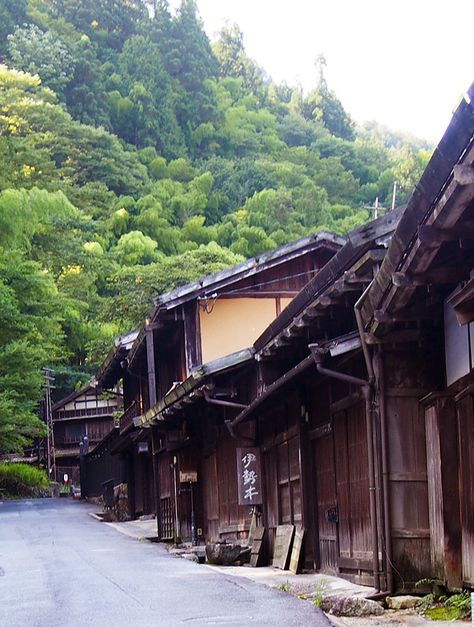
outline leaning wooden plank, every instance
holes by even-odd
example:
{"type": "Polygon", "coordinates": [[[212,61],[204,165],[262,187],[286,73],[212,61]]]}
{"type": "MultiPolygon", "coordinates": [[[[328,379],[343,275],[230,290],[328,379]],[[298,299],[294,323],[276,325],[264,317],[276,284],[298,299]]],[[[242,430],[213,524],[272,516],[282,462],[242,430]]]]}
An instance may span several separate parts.
{"type": "Polygon", "coordinates": [[[290,549],[294,532],[294,525],[279,525],[276,530],[273,559],[272,565],[283,570],[286,570],[289,558],[290,549]]]}
{"type": "Polygon", "coordinates": [[[301,555],[302,547],[304,536],[304,529],[296,528],[294,536],[290,562],[289,569],[292,573],[297,574],[300,559],[301,555]]]}
{"type": "Polygon", "coordinates": [[[259,527],[255,529],[253,539],[251,551],[250,562],[250,566],[255,567],[259,566],[261,564],[263,557],[263,544],[265,532],[265,527],[259,527]]]}

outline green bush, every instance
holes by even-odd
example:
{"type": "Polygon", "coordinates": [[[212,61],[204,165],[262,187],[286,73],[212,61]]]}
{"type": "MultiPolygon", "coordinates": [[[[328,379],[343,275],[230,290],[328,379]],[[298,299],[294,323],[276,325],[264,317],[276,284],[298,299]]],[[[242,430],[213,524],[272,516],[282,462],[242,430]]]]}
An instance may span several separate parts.
{"type": "Polygon", "coordinates": [[[8,497],[35,496],[41,495],[43,490],[48,489],[48,482],[46,472],[30,465],[18,463],[0,463],[0,492],[4,496],[8,497]]]}

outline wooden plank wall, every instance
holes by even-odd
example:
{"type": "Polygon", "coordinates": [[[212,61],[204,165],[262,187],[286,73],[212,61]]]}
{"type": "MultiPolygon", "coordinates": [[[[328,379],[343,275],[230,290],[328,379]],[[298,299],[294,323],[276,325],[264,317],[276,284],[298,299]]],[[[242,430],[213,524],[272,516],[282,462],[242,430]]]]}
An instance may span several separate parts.
{"type": "Polygon", "coordinates": [[[435,393],[424,401],[425,410],[428,480],[429,512],[431,543],[431,561],[432,575],[452,589],[461,587],[461,526],[459,506],[459,461],[455,406],[452,396],[448,393],[435,393]]]}
{"type": "Polygon", "coordinates": [[[204,533],[207,540],[212,542],[219,540],[219,485],[217,471],[217,458],[216,451],[203,458],[202,467],[202,480],[204,493],[203,496],[204,524],[204,533]]]}
{"type": "Polygon", "coordinates": [[[357,572],[372,569],[372,550],[369,493],[368,451],[365,412],[365,407],[363,401],[358,403],[334,415],[335,470],[338,501],[338,526],[339,552],[338,563],[340,572],[357,572]]]}
{"type": "Polygon", "coordinates": [[[260,422],[262,451],[262,460],[265,491],[264,524],[268,529],[267,539],[269,554],[273,553],[274,539],[277,526],[283,524],[303,525],[303,506],[301,488],[300,453],[300,435],[298,422],[301,415],[301,403],[297,391],[292,391],[277,399],[276,403],[266,408],[260,422]]]}
{"type": "Polygon", "coordinates": [[[469,393],[457,402],[460,464],[460,494],[462,537],[462,578],[466,585],[474,586],[474,464],[474,397],[469,393]]]}
{"type": "Polygon", "coordinates": [[[173,490],[171,464],[170,454],[167,452],[163,452],[158,455],[158,473],[159,487],[158,491],[159,495],[159,505],[160,519],[159,524],[160,536],[162,540],[169,540],[173,539],[174,533],[174,509],[172,491],[173,490]]]}
{"type": "Polygon", "coordinates": [[[430,372],[430,356],[428,352],[399,350],[385,353],[384,358],[384,367],[386,383],[386,404],[389,457],[388,461],[393,555],[397,585],[406,589],[414,588],[415,583],[422,578],[430,576],[430,539],[425,425],[424,411],[419,401],[432,387],[432,367],[430,372]],[[397,572],[402,574],[402,580],[398,577],[397,572]]]}
{"type": "Polygon", "coordinates": [[[219,536],[224,539],[243,539],[247,537],[250,525],[250,508],[238,505],[237,470],[236,448],[245,445],[240,440],[232,438],[225,425],[220,425],[219,431],[216,456],[218,497],[219,536]]]}

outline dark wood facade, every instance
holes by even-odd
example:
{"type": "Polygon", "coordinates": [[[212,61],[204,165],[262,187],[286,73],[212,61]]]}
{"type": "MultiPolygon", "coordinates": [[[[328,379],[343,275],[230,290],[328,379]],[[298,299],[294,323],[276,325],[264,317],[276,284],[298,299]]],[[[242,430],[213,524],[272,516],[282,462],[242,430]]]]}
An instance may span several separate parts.
{"type": "Polygon", "coordinates": [[[67,474],[69,482],[79,485],[80,479],[79,464],[80,444],[86,441],[91,448],[100,442],[111,430],[114,426],[114,415],[122,406],[122,400],[120,396],[110,394],[103,396],[93,387],[89,385],[76,392],[70,394],[53,405],[52,409],[56,467],[56,480],[62,482],[65,474],[67,474]]]}
{"type": "Polygon", "coordinates": [[[122,451],[129,456],[139,442],[150,441],[149,492],[155,499],[160,538],[189,540],[246,539],[253,514],[266,529],[267,559],[272,556],[278,526],[289,524],[305,530],[303,565],[374,586],[378,591],[411,590],[421,578],[431,577],[450,587],[474,586],[474,350],[474,160],[474,108],[463,101],[406,208],[399,209],[350,233],[343,248],[324,251],[325,261],[311,277],[309,257],[316,251],[295,248],[278,267],[265,258],[258,273],[248,264],[161,297],[130,352],[122,373],[129,407],[124,414],[122,451]],[[241,290],[252,298],[294,298],[276,315],[250,347],[203,363],[207,318],[217,303],[235,297],[241,290]],[[259,450],[263,500],[252,508],[239,504],[237,450],[246,446],[259,450]]]}
{"type": "MultiPolygon", "coordinates": [[[[237,348],[237,367],[240,363],[240,356],[258,336],[253,327],[263,329],[316,273],[343,244],[342,238],[327,233],[320,233],[295,243],[173,291],[158,298],[153,312],[126,353],[115,351],[98,374],[98,383],[106,389],[122,378],[125,410],[120,420],[121,440],[115,448],[127,463],[130,516],[157,512],[160,537],[164,539],[175,537],[190,539],[193,531],[199,538],[246,535],[249,524],[248,509],[237,505],[235,452],[238,441],[231,437],[223,421],[235,413],[228,407],[228,416],[220,405],[214,412],[208,409],[214,401],[231,402],[237,395],[235,383],[223,391],[215,390],[220,374],[218,365],[215,376],[208,376],[187,407],[178,404],[167,409],[168,400],[193,380],[193,373],[201,367],[203,355],[217,355],[216,363],[227,354],[228,346],[237,348]],[[181,473],[195,472],[199,480],[191,483],[180,481],[181,473]],[[223,334],[223,346],[213,340],[213,328],[223,334]],[[235,323],[241,324],[240,338],[233,327],[235,323]],[[217,396],[209,402],[207,396],[217,396]]],[[[244,397],[249,397],[255,385],[252,380],[244,397]]]]}

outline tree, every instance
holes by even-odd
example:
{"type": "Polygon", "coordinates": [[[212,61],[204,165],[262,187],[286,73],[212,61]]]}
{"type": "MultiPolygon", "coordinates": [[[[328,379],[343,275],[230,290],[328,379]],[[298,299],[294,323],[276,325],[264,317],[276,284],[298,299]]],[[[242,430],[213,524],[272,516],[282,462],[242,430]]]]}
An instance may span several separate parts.
{"type": "Polygon", "coordinates": [[[31,187],[40,183],[47,187],[56,186],[85,185],[92,181],[101,182],[117,193],[138,193],[148,180],[146,168],[140,163],[136,153],[124,149],[118,139],[103,129],[85,125],[73,120],[67,112],[56,103],[56,97],[52,91],[41,86],[39,78],[0,66],[0,132],[3,138],[6,153],[5,162],[7,179],[3,185],[31,187]]]}
{"type": "Polygon", "coordinates": [[[35,437],[43,432],[44,428],[36,413],[37,407],[42,395],[42,366],[58,361],[63,350],[63,335],[61,327],[62,313],[61,299],[51,276],[43,272],[39,266],[33,262],[25,260],[22,255],[14,250],[0,247],[0,452],[18,451],[35,437]]]}
{"type": "Polygon", "coordinates": [[[134,265],[139,263],[146,264],[156,260],[157,256],[156,252],[157,244],[154,240],[139,231],[132,231],[121,236],[114,251],[118,258],[123,264],[130,265],[134,265]]]}
{"type": "Polygon", "coordinates": [[[176,118],[171,78],[164,68],[159,47],[151,41],[140,35],[135,35],[126,41],[122,52],[118,59],[123,90],[131,105],[129,117],[130,121],[124,128],[120,123],[120,118],[115,128],[118,134],[131,143],[139,147],[148,146],[153,146],[165,157],[171,157],[184,154],[185,150],[183,135],[176,118]]]}
{"type": "Polygon", "coordinates": [[[231,26],[225,26],[219,31],[219,36],[213,47],[213,51],[220,64],[220,76],[240,79],[244,88],[259,98],[263,101],[265,97],[265,82],[267,81],[264,71],[246,54],[244,44],[244,35],[236,23],[231,26]]]}
{"type": "Polygon", "coordinates": [[[303,114],[306,119],[311,120],[320,120],[328,130],[334,135],[343,139],[353,140],[355,136],[353,123],[342,104],[333,91],[329,89],[324,74],[324,69],[326,62],[324,55],[319,55],[316,63],[319,73],[319,80],[317,88],[309,94],[307,98],[303,100],[302,104],[303,114]]]}
{"type": "Polygon", "coordinates": [[[42,84],[50,88],[58,94],[60,98],[64,100],[65,87],[72,79],[74,71],[74,64],[72,56],[62,41],[51,31],[44,32],[34,25],[28,25],[16,29],[14,33],[8,36],[8,46],[10,58],[15,68],[33,74],[39,74],[42,84]]]}
{"type": "Polygon", "coordinates": [[[216,114],[216,105],[213,91],[209,85],[209,80],[217,78],[218,70],[218,64],[212,52],[210,44],[198,14],[196,2],[192,0],[182,0],[176,16],[173,21],[172,41],[174,54],[172,56],[173,61],[169,68],[170,75],[177,81],[178,87],[176,91],[177,97],[176,108],[178,121],[186,138],[187,146],[191,145],[192,130],[198,127],[201,123],[213,120],[216,114]]]}
{"type": "Polygon", "coordinates": [[[26,10],[27,8],[27,0],[3,0],[0,6],[0,62],[5,60],[8,50],[8,35],[12,34],[17,26],[24,24],[27,20],[26,10]]]}

